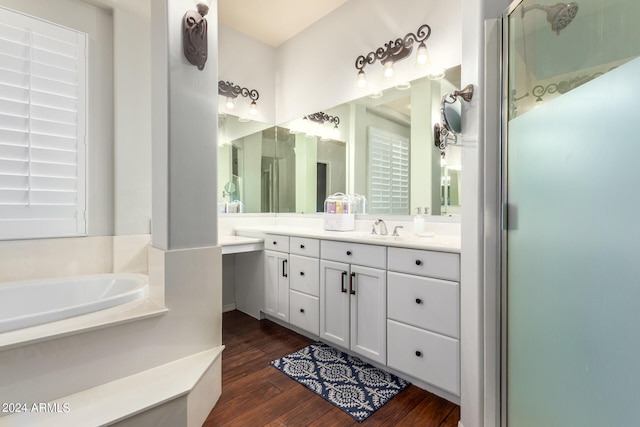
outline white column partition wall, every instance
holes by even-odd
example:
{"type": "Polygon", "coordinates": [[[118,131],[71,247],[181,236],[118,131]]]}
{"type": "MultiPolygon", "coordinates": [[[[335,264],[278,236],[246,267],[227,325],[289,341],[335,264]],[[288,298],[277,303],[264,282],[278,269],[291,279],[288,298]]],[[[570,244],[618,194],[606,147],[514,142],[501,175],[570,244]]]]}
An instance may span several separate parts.
{"type": "Polygon", "coordinates": [[[217,42],[217,3],[213,2],[206,18],[209,26],[208,37],[209,57],[202,71],[188,63],[183,54],[182,39],[182,18],[186,11],[194,8],[193,0],[172,0],[166,2],[166,6],[154,8],[151,22],[156,28],[152,42],[153,61],[152,122],[153,130],[152,165],[152,215],[153,221],[152,232],[153,246],[164,250],[215,246],[217,242],[217,175],[215,166],[217,162],[217,103],[218,99],[217,42]]]}

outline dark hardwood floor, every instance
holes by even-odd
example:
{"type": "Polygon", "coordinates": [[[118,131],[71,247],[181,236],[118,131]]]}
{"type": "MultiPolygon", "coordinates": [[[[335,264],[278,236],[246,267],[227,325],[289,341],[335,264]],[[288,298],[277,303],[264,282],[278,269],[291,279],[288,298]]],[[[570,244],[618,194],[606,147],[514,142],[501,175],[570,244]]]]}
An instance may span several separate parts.
{"type": "Polygon", "coordinates": [[[226,347],[222,357],[222,395],[202,427],[225,426],[377,426],[411,426],[456,427],[460,416],[459,406],[412,385],[392,399],[363,422],[359,423],[344,412],[271,366],[270,361],[300,349],[314,341],[267,320],[258,321],[238,311],[223,313],[223,343],[226,347]]]}

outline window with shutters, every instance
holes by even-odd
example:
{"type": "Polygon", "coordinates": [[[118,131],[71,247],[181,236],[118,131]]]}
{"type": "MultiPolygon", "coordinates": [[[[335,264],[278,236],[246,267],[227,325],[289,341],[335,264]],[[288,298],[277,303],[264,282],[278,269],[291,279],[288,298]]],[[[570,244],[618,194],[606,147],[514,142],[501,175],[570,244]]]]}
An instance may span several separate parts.
{"type": "Polygon", "coordinates": [[[369,201],[370,213],[409,215],[409,139],[405,137],[369,126],[368,130],[369,176],[369,201]]]}
{"type": "Polygon", "coordinates": [[[86,235],[86,86],[87,62],[86,53],[87,35],[79,32],[5,9],[0,7],[0,239],[22,239],[86,235]]]}

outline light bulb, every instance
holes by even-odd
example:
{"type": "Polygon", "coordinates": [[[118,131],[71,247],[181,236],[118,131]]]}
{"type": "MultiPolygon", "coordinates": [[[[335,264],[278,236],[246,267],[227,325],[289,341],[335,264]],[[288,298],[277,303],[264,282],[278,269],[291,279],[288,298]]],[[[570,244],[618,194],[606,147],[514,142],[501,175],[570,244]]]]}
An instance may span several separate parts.
{"type": "Polygon", "coordinates": [[[337,125],[333,127],[332,134],[332,138],[335,140],[339,140],[340,138],[340,134],[338,126],[337,125]]]}
{"type": "Polygon", "coordinates": [[[226,101],[226,105],[227,109],[228,109],[232,110],[234,107],[234,103],[233,98],[227,97],[226,101]]]}
{"type": "Polygon", "coordinates": [[[250,107],[250,114],[253,115],[257,115],[258,111],[256,102],[254,101],[252,101],[250,107]]]}
{"type": "Polygon", "coordinates": [[[394,76],[394,66],[393,61],[387,61],[384,65],[384,77],[388,79],[394,76]]]}
{"type": "Polygon", "coordinates": [[[425,65],[428,61],[428,54],[426,46],[422,41],[419,46],[417,51],[416,62],[419,65],[425,65]]]}
{"type": "Polygon", "coordinates": [[[367,81],[366,83],[366,78],[365,74],[363,70],[360,70],[357,75],[357,83],[358,87],[362,88],[366,87],[367,81]]]}

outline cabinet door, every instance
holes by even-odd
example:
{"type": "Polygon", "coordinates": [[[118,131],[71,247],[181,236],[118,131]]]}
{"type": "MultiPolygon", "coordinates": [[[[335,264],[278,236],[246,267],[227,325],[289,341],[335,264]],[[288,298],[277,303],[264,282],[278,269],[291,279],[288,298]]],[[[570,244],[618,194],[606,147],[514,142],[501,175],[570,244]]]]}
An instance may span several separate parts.
{"type": "Polygon", "coordinates": [[[271,251],[265,251],[265,310],[266,314],[276,317],[284,321],[289,321],[289,295],[288,254],[271,251]]]}
{"type": "Polygon", "coordinates": [[[384,270],[352,265],[350,276],[351,313],[351,336],[350,349],[355,352],[382,364],[386,364],[386,295],[387,289],[386,274],[384,270]]]}
{"type": "Polygon", "coordinates": [[[321,259],[320,268],[320,338],[326,341],[343,347],[344,348],[349,348],[349,296],[348,290],[350,269],[348,264],[334,262],[321,259]]]}

